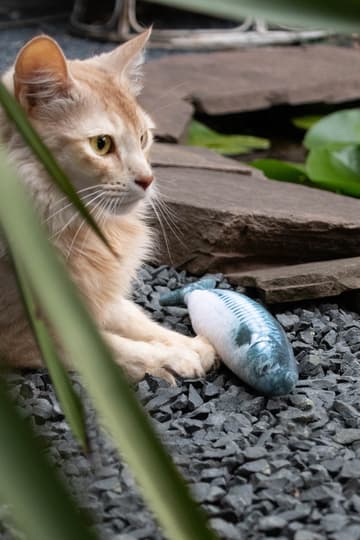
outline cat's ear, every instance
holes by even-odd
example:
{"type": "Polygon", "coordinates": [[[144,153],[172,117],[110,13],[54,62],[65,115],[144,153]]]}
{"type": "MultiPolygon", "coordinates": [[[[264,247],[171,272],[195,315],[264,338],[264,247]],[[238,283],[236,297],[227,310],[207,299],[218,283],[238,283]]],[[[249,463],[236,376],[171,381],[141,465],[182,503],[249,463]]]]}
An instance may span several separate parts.
{"type": "Polygon", "coordinates": [[[15,96],[22,105],[28,108],[34,105],[40,101],[48,101],[53,98],[66,93],[69,86],[70,80],[66,60],[62,51],[58,44],[50,37],[44,35],[33,38],[20,50],[15,62],[14,77],[14,88],[15,96]]]}
{"type": "Polygon", "coordinates": [[[144,61],[144,49],[151,35],[152,27],[149,28],[149,29],[121,45],[109,53],[107,53],[100,55],[102,66],[117,72],[119,74],[121,82],[125,84],[134,95],[138,95],[142,88],[142,72],[141,67],[144,61]]]}

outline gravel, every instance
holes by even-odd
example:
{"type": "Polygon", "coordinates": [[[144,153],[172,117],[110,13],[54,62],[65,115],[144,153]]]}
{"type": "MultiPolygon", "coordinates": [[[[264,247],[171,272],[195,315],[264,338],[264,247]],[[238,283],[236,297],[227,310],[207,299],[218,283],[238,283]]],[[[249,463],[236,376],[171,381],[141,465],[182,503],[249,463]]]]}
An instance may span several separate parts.
{"type": "MultiPolygon", "coordinates": [[[[294,346],[301,379],[293,393],[285,397],[265,398],[244,385],[224,367],[210,373],[205,379],[179,380],[177,387],[169,387],[165,381],[148,376],[136,386],[137,395],[150,415],[155,428],[190,485],[192,493],[208,514],[213,527],[223,539],[272,539],[316,540],[322,538],[333,540],[360,539],[360,394],[359,390],[360,364],[359,338],[360,316],[335,304],[324,303],[316,306],[297,307],[275,314],[294,346]]],[[[55,397],[52,385],[45,370],[25,372],[14,372],[7,375],[12,394],[24,416],[30,420],[37,434],[47,441],[44,451],[63,477],[68,487],[91,517],[93,525],[104,538],[157,540],[163,538],[149,511],[145,508],[128,467],[119,460],[111,443],[97,422],[94,412],[76,375],[72,375],[76,389],[80,392],[86,405],[92,454],[88,458],[83,455],[75,442],[55,397]]],[[[185,310],[170,311],[159,307],[159,294],[193,279],[182,272],[163,266],[156,268],[145,264],[135,287],[134,300],[148,310],[159,322],[192,335],[190,322],[185,310]]],[[[0,511],[0,539],[8,540],[13,529],[5,506],[0,511]]],[[[218,286],[228,288],[229,284],[217,275],[218,286]]]]}

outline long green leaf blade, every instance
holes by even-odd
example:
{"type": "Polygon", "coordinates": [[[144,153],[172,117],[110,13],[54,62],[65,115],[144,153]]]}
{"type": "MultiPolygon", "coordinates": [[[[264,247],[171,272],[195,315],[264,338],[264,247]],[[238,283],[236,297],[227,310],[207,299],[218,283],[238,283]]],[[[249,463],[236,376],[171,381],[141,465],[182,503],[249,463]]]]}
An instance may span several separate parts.
{"type": "Polygon", "coordinates": [[[215,131],[200,122],[193,120],[190,125],[188,132],[187,143],[188,145],[204,147],[211,149],[221,154],[230,155],[237,155],[243,153],[247,153],[254,149],[268,149],[270,145],[270,141],[266,139],[247,135],[242,135],[222,134],[215,131]]]}
{"type": "Polygon", "coordinates": [[[74,502],[48,462],[43,456],[40,448],[25,421],[21,419],[6,394],[3,382],[0,386],[0,491],[2,498],[10,504],[13,515],[17,524],[26,534],[26,538],[30,540],[96,540],[97,536],[86,525],[78,511],[74,502]]]}
{"type": "Polygon", "coordinates": [[[18,130],[33,152],[39,159],[54,181],[57,186],[68,198],[77,209],[85,220],[106,245],[111,249],[110,245],[95,221],[81,200],[73,186],[62,169],[56,161],[47,147],[29,121],[25,113],[16,100],[9,92],[1,81],[0,83],[0,103],[8,116],[14,123],[18,130]]]}
{"type": "Polygon", "coordinates": [[[81,446],[84,452],[88,452],[88,445],[84,409],[80,399],[73,388],[67,372],[62,363],[49,332],[48,328],[37,306],[27,277],[19,261],[14,261],[19,285],[29,318],[44,362],[50,374],[56,394],[74,435],[81,446]]]}
{"type": "Polygon", "coordinates": [[[313,29],[318,27],[327,30],[332,30],[350,33],[354,32],[358,33],[360,25],[360,3],[356,0],[344,0],[340,2],[336,0],[295,0],[291,1],[285,0],[223,0],[219,1],[209,0],[147,0],[152,2],[185,9],[218,17],[228,18],[234,20],[242,20],[247,16],[252,16],[267,20],[271,22],[289,25],[300,25],[313,29]]]}
{"type": "Polygon", "coordinates": [[[292,163],[274,159],[259,159],[252,162],[249,164],[263,171],[267,177],[271,179],[302,184],[307,183],[309,180],[305,170],[305,166],[300,164],[292,163]]]}
{"type": "Polygon", "coordinates": [[[118,449],[129,463],[148,503],[160,521],[168,538],[175,540],[213,540],[217,537],[208,528],[203,513],[192,501],[189,491],[170,458],[155,434],[149,421],[119,367],[115,365],[109,352],[81,301],[78,293],[48,243],[44,233],[37,221],[25,192],[11,168],[7,165],[5,155],[0,152],[0,222],[15,255],[24,266],[32,286],[62,342],[83,378],[87,389],[105,425],[108,429],[118,449]]]}
{"type": "Polygon", "coordinates": [[[322,119],[324,115],[306,115],[308,116],[299,117],[295,117],[291,119],[293,125],[298,128],[306,131],[313,127],[314,125],[322,119]]]}

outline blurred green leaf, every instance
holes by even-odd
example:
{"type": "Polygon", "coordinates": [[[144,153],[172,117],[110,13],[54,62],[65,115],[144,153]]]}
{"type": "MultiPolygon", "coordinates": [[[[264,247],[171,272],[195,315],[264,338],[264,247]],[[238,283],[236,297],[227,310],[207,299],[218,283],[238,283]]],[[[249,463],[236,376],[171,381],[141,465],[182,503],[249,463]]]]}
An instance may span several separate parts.
{"type": "Polygon", "coordinates": [[[79,294],[47,240],[44,232],[36,219],[29,200],[15,173],[7,163],[5,154],[0,151],[0,223],[17,261],[23,265],[34,291],[67,353],[81,375],[103,423],[111,434],[114,443],[130,465],[150,507],[158,518],[168,538],[175,540],[213,540],[217,537],[207,526],[205,516],[199,507],[193,503],[187,486],[154,432],[148,419],[120,369],[115,363],[110,352],[80,299],[79,294]]]}
{"type": "Polygon", "coordinates": [[[253,16],[273,22],[291,25],[302,25],[311,29],[320,28],[350,33],[359,32],[360,24],[360,4],[358,0],[344,0],[340,2],[336,0],[284,0],[238,0],[223,0],[219,1],[209,0],[146,0],[153,2],[219,17],[228,18],[232,20],[243,20],[245,16],[253,16]]]}
{"type": "Polygon", "coordinates": [[[64,486],[44,456],[39,444],[34,438],[29,427],[19,415],[6,394],[4,385],[1,381],[0,386],[0,491],[2,499],[7,501],[10,506],[14,519],[18,525],[25,533],[28,540],[96,540],[98,536],[87,527],[76,506],[75,502],[67,492],[64,486]]]}
{"type": "Polygon", "coordinates": [[[88,452],[88,445],[84,409],[81,400],[74,390],[67,372],[58,354],[46,323],[42,315],[41,311],[36,303],[30,284],[22,266],[13,259],[17,275],[19,285],[27,312],[44,362],[47,367],[53,383],[56,394],[74,435],[77,439],[84,452],[88,452]]]}
{"type": "Polygon", "coordinates": [[[355,144],[360,143],[360,109],[357,108],[334,112],[328,115],[323,118],[312,127],[307,133],[304,140],[304,144],[308,149],[312,149],[334,142],[340,143],[355,144]]]}
{"type": "Polygon", "coordinates": [[[274,159],[261,159],[259,160],[255,160],[249,164],[263,171],[268,178],[277,180],[303,184],[309,180],[305,170],[305,165],[297,164],[274,159]]]}
{"type": "Polygon", "coordinates": [[[9,117],[14,123],[18,130],[33,152],[41,162],[50,175],[57,187],[65,194],[89,225],[107,246],[112,250],[107,240],[86,207],[81,200],[76,191],[64,172],[56,161],[46,145],[41,139],[30,123],[24,111],[17,102],[15,98],[9,93],[4,84],[0,82],[0,103],[9,117]]]}
{"type": "Polygon", "coordinates": [[[327,145],[313,148],[310,152],[306,164],[306,171],[311,180],[322,187],[337,192],[356,197],[360,197],[360,145],[349,145],[338,143],[331,143],[327,145]]]}
{"type": "Polygon", "coordinates": [[[221,134],[209,128],[205,125],[197,121],[193,120],[190,125],[188,132],[187,145],[206,147],[221,154],[232,155],[247,153],[254,149],[268,149],[271,143],[266,139],[243,135],[227,135],[221,134]]]}
{"type": "Polygon", "coordinates": [[[298,128],[303,130],[307,130],[311,128],[318,122],[323,118],[323,115],[307,115],[309,116],[297,117],[293,118],[292,121],[293,125],[294,125],[298,128]]]}

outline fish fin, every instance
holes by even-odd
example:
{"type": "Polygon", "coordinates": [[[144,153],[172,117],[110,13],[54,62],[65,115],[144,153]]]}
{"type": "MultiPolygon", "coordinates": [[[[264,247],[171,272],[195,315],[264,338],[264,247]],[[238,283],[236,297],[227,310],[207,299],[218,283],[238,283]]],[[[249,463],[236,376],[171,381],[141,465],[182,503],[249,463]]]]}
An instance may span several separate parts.
{"type": "Polygon", "coordinates": [[[186,304],[186,296],[191,292],[195,290],[205,290],[214,289],[216,286],[216,279],[208,277],[210,278],[205,278],[190,284],[186,285],[180,289],[175,290],[161,296],[159,300],[160,305],[165,306],[175,306],[181,304],[186,304]]]}

